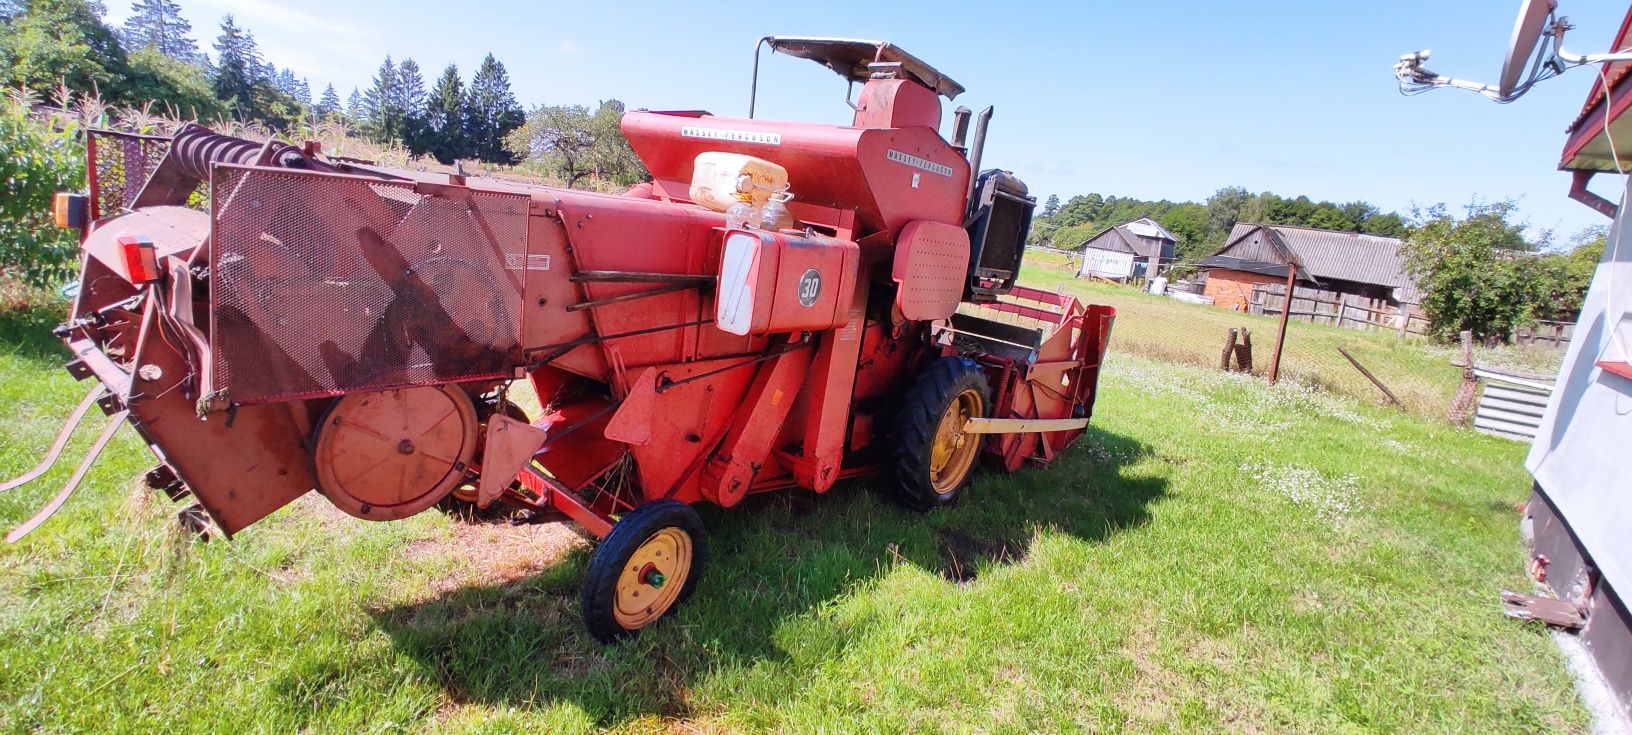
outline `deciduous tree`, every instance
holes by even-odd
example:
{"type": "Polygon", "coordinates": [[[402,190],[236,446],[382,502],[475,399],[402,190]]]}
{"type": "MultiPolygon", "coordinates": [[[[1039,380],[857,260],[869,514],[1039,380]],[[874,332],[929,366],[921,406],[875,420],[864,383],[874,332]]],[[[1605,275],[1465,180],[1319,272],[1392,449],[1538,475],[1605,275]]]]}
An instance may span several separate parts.
{"type": "Polygon", "coordinates": [[[102,22],[100,6],[83,0],[31,0],[21,5],[19,14],[0,28],[0,84],[43,92],[62,84],[79,91],[101,90],[111,100],[126,101],[120,87],[128,70],[127,57],[114,32],[102,22]]]}
{"type": "Polygon", "coordinates": [[[1525,240],[1523,224],[1511,222],[1515,207],[1511,202],[1468,205],[1464,218],[1455,217],[1441,204],[1419,214],[1419,220],[1400,249],[1406,270],[1415,278],[1423,294],[1423,306],[1437,335],[1449,338],[1464,330],[1471,331],[1477,339],[1490,343],[1506,340],[1514,327],[1533,318],[1540,287],[1536,278],[1538,263],[1531,253],[1537,246],[1525,240]]]}

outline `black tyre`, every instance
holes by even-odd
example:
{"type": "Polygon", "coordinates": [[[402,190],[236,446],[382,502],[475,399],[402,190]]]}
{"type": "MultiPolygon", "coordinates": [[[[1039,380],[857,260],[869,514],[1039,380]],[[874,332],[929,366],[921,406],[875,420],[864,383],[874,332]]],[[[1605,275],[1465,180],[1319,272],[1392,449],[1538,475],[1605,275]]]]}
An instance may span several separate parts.
{"type": "Polygon", "coordinates": [[[896,486],[901,501],[912,507],[925,510],[953,503],[971,480],[980,452],[984,435],[963,433],[963,424],[967,419],[987,416],[990,410],[990,391],[984,374],[974,361],[963,357],[945,357],[937,360],[921,373],[906,395],[894,425],[896,486]]]}
{"type": "Polygon", "coordinates": [[[608,536],[592,554],[581,590],[580,613],[587,630],[598,640],[609,643],[627,637],[669,615],[693,593],[705,563],[704,527],[699,516],[689,505],[673,500],[663,500],[640,506],[617,522],[608,536]]]}

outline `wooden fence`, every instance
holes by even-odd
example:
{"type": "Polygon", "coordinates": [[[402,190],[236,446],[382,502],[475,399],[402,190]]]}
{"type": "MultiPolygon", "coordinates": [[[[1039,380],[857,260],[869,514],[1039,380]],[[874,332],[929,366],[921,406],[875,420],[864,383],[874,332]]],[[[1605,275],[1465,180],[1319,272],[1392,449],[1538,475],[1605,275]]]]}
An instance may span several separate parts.
{"type": "MultiPolygon", "coordinates": [[[[1342,295],[1329,292],[1311,292],[1302,288],[1294,289],[1290,307],[1290,317],[1304,321],[1327,324],[1364,331],[1391,331],[1421,335],[1426,334],[1429,324],[1427,319],[1417,314],[1407,314],[1402,323],[1399,310],[1392,308],[1383,308],[1379,300],[1353,295],[1342,295]]],[[[1279,316],[1286,301],[1284,284],[1254,284],[1249,313],[1279,316]]]]}
{"type": "Polygon", "coordinates": [[[1574,324],[1566,322],[1538,321],[1535,325],[1516,328],[1511,336],[1513,344],[1550,346],[1562,349],[1567,346],[1573,336],[1574,324]]]}

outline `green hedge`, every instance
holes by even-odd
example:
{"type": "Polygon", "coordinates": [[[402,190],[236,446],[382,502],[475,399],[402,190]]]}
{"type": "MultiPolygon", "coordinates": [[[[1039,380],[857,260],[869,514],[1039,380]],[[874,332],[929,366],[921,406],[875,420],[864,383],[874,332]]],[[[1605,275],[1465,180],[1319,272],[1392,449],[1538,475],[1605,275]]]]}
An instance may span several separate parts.
{"type": "Polygon", "coordinates": [[[83,146],[78,139],[79,123],[75,119],[56,115],[43,119],[32,114],[26,98],[6,94],[0,97],[0,159],[0,276],[34,287],[53,285],[70,277],[75,270],[78,247],[76,233],[55,227],[50,209],[54,192],[71,191],[82,189],[85,163],[83,146]]]}

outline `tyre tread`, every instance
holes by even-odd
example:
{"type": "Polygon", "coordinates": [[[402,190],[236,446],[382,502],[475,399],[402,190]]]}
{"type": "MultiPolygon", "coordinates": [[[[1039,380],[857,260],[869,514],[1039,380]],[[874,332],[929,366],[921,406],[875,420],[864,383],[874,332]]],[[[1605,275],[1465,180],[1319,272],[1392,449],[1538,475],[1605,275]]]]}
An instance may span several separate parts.
{"type": "Polygon", "coordinates": [[[693,592],[704,569],[706,560],[705,532],[701,519],[691,506],[675,500],[661,500],[642,505],[625,515],[614,525],[611,533],[592,553],[580,592],[580,614],[584,624],[593,637],[605,643],[611,643],[639,632],[623,629],[613,614],[617,580],[624,565],[638,547],[652,535],[663,528],[676,527],[687,533],[692,542],[693,560],[683,588],[673,604],[659,620],[673,614],[693,592]]]}
{"type": "Polygon", "coordinates": [[[930,480],[928,471],[934,435],[943,413],[958,394],[971,387],[980,391],[984,405],[989,409],[991,398],[985,375],[977,363],[966,357],[954,356],[937,359],[922,372],[906,394],[895,422],[895,440],[896,448],[894,465],[898,498],[909,507],[926,510],[953,503],[968,484],[968,479],[952,492],[944,496],[936,492],[930,480]]]}

